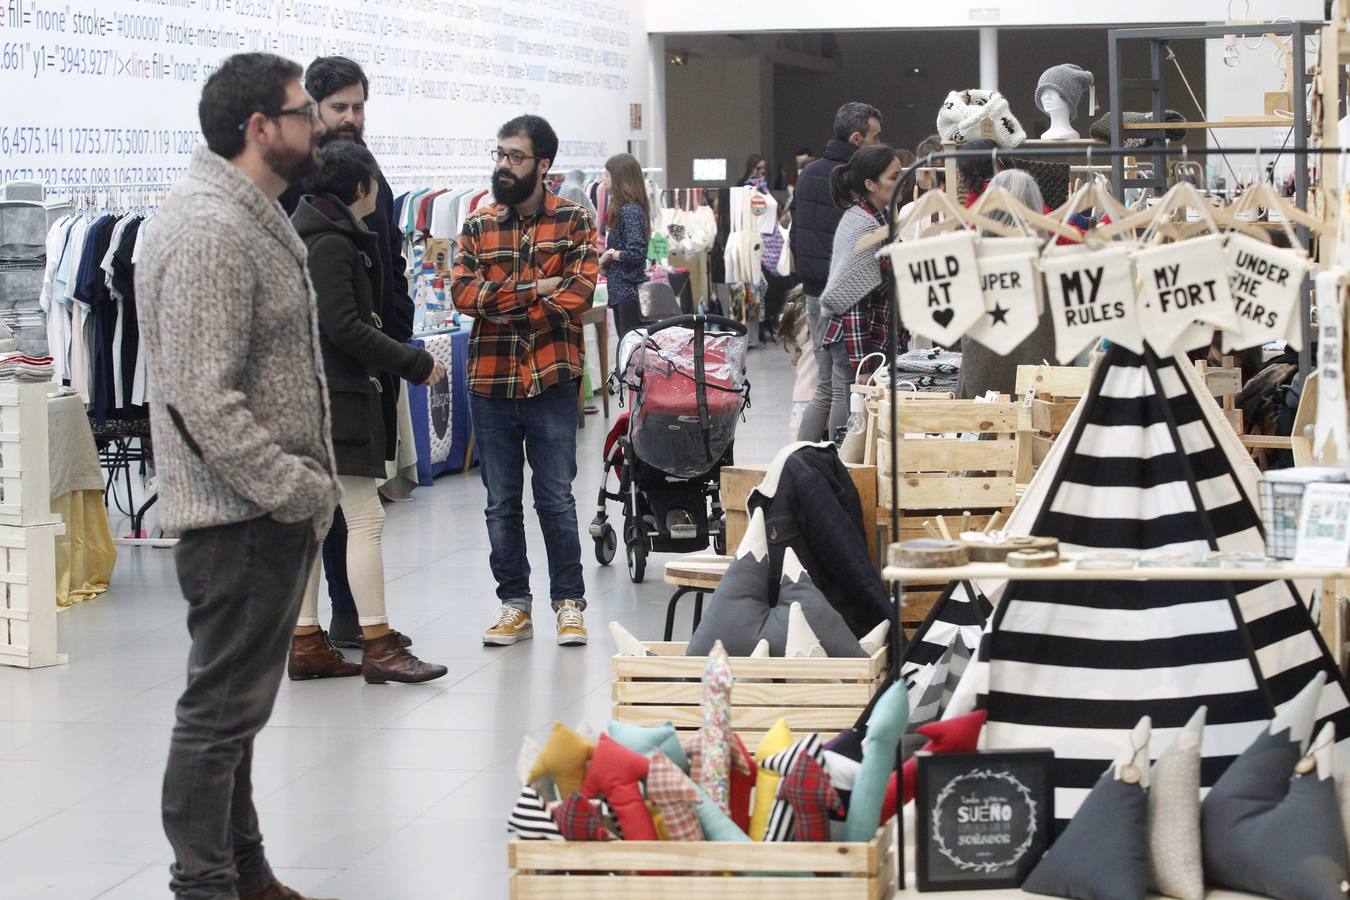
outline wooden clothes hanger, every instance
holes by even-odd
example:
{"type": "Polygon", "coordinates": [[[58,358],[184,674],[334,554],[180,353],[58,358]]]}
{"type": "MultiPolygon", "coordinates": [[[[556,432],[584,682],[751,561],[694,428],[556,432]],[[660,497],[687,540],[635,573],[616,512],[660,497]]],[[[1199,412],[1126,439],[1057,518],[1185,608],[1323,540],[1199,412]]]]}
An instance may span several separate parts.
{"type": "Polygon", "coordinates": [[[1156,235],[1174,240],[1182,240],[1206,230],[1215,235],[1220,233],[1218,222],[1215,217],[1216,209],[1189,181],[1179,181],[1166,193],[1159,204],[1148,212],[1151,216],[1141,241],[1147,244],[1156,235]],[[1170,214],[1191,208],[1201,214],[1200,222],[1178,224],[1170,221],[1170,214]]]}
{"type": "MultiPolygon", "coordinates": [[[[1124,229],[1115,229],[1116,224],[1131,220],[1131,214],[1118,199],[1106,189],[1104,179],[1094,176],[1085,181],[1063,205],[1052,212],[1050,216],[1061,224],[1075,231],[1069,223],[1069,219],[1075,214],[1086,209],[1100,208],[1113,220],[1110,226],[1096,226],[1090,231],[1108,239],[1124,229]]],[[[1078,239],[1082,240],[1085,236],[1080,235],[1078,239]]]]}
{"type": "MultiPolygon", "coordinates": [[[[1231,216],[1235,219],[1238,213],[1265,206],[1268,211],[1274,210],[1279,213],[1283,221],[1279,223],[1294,248],[1303,248],[1291,223],[1302,225],[1318,235],[1325,235],[1326,226],[1322,220],[1288,202],[1263,179],[1248,187],[1229,210],[1231,216]]],[[[1269,238],[1262,229],[1252,227],[1252,230],[1259,232],[1261,237],[1268,242],[1269,238]]]]}
{"type": "Polygon", "coordinates": [[[1033,210],[1001,186],[993,186],[986,190],[970,211],[976,214],[987,218],[991,212],[1001,211],[1007,214],[1019,225],[1025,235],[1034,236],[1037,229],[1070,239],[1076,243],[1082,240],[1082,235],[1075,229],[1045,214],[1039,210],[1033,210]]]}

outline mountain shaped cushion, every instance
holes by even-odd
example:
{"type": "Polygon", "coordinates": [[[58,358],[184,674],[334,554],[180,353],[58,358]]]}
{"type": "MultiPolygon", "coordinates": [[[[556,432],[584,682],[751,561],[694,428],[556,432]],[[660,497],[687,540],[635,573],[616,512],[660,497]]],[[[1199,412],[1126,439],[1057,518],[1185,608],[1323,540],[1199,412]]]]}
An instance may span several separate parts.
{"type": "Polygon", "coordinates": [[[1168,748],[1159,757],[1151,772],[1148,806],[1150,857],[1150,890],[1182,900],[1203,900],[1205,894],[1200,821],[1201,753],[1207,709],[1202,705],[1168,748]]]}
{"type": "Polygon", "coordinates": [[[1285,900],[1345,900],[1342,885],[1350,875],[1350,862],[1332,778],[1308,774],[1293,776],[1311,736],[1325,675],[1321,674],[1284,707],[1271,724],[1223,773],[1201,805],[1205,878],[1211,884],[1285,900]]]}
{"type": "Polygon", "coordinates": [[[799,603],[804,616],[827,656],[861,658],[868,656],[844,620],[815,585],[790,547],[785,553],[777,606],[770,606],[771,586],[767,536],[762,510],[753,514],[738,553],[710,599],[705,613],[686,650],[686,656],[707,656],[716,641],[721,640],[729,656],[748,657],[762,638],[768,640],[772,657],[786,657],[790,609],[793,603],[799,603]]]}
{"type": "Polygon", "coordinates": [[[1062,833],[1021,886],[1027,892],[1083,900],[1141,900],[1146,896],[1148,881],[1147,797],[1148,749],[1152,724],[1146,716],[1132,732],[1129,745],[1100,779],[1062,833]],[[1126,777],[1130,769],[1134,777],[1126,777]]]}

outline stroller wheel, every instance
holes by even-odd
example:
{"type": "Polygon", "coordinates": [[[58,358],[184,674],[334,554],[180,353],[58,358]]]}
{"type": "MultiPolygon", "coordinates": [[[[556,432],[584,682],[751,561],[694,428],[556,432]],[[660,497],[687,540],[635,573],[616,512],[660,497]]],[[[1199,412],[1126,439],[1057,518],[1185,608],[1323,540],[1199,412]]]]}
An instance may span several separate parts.
{"type": "Polygon", "coordinates": [[[627,547],[627,561],[631,581],[638,584],[642,583],[645,577],[646,555],[646,549],[639,543],[629,543],[627,547]]]}
{"type": "Polygon", "coordinates": [[[616,554],[617,544],[617,535],[612,525],[607,522],[602,526],[600,535],[594,538],[596,558],[600,565],[607,566],[612,562],[616,554]]]}

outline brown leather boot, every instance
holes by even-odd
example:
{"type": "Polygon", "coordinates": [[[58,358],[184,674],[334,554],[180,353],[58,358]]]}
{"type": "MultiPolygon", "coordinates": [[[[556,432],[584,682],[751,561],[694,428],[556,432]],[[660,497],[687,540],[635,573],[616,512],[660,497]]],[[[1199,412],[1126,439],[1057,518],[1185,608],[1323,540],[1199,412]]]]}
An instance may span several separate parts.
{"type": "Polygon", "coordinates": [[[293,636],[288,663],[288,675],[291,680],[304,680],[317,678],[348,677],[359,675],[362,671],[361,665],[346,660],[339,651],[330,644],[324,632],[320,630],[311,634],[293,636]]]}
{"type": "Polygon", "coordinates": [[[429,681],[446,675],[448,670],[445,666],[426,663],[399,645],[398,632],[391,632],[381,637],[365,641],[363,648],[361,673],[367,683],[382,684],[391,681],[403,683],[419,683],[429,681]]]}
{"type": "Polygon", "coordinates": [[[279,881],[274,881],[271,885],[259,891],[244,893],[239,894],[240,900],[318,900],[318,898],[306,898],[297,891],[286,886],[279,881]]]}

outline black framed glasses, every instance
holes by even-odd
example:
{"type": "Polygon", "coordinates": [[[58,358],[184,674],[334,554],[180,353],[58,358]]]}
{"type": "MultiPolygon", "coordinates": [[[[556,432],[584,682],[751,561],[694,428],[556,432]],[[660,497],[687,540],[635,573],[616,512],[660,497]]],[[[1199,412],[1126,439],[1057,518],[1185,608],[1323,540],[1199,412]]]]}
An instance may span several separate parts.
{"type": "Polygon", "coordinates": [[[500,163],[504,159],[509,160],[512,165],[521,165],[524,161],[538,159],[538,157],[527,155],[517,150],[505,151],[499,148],[494,150],[490,151],[490,155],[494,162],[500,163]]]}
{"type": "MultiPolygon", "coordinates": [[[[308,118],[311,122],[319,120],[319,107],[313,102],[294,108],[284,108],[272,113],[263,113],[267,118],[276,119],[288,116],[302,116],[308,118]]],[[[252,114],[238,125],[240,131],[245,130],[252,118],[252,114]]]]}

